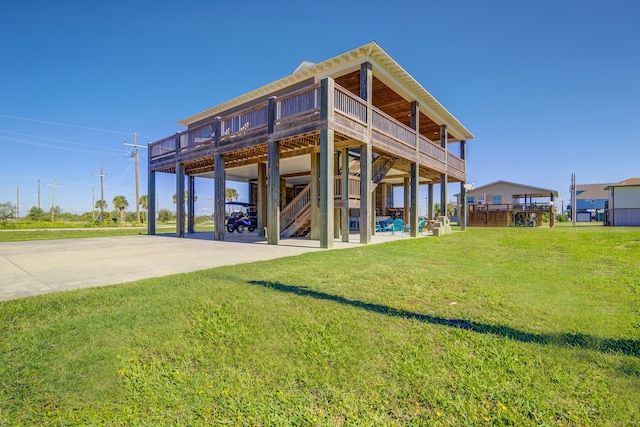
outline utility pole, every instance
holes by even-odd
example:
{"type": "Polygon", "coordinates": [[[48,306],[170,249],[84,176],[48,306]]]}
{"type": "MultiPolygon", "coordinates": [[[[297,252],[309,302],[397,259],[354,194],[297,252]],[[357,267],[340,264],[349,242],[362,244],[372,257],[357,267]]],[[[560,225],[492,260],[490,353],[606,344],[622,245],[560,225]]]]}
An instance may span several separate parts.
{"type": "Polygon", "coordinates": [[[54,221],[54,217],[55,199],[55,187],[57,186],[61,186],[58,184],[56,184],[56,179],[54,178],[52,184],[48,184],[52,186],[52,191],[51,206],[51,210],[50,214],[52,223],[54,221]]]}
{"type": "Polygon", "coordinates": [[[40,200],[40,179],[39,177],[37,181],[38,185],[38,203],[37,208],[38,206],[38,212],[39,212],[41,207],[40,200]]]}
{"type": "MultiPolygon", "coordinates": [[[[100,187],[101,197],[100,202],[101,200],[100,207],[100,221],[103,222],[104,220],[104,207],[105,203],[104,194],[104,178],[103,167],[101,164],[100,169],[100,187]]],[[[92,172],[92,176],[94,175],[92,172]]]]}
{"type": "Polygon", "coordinates": [[[92,220],[95,220],[95,186],[92,186],[92,220]]]}
{"type": "Polygon", "coordinates": [[[138,157],[137,134],[135,131],[133,135],[134,139],[134,144],[129,144],[125,141],[122,142],[126,146],[132,146],[133,148],[132,157],[134,158],[135,166],[135,171],[136,193],[136,206],[137,222],[139,223],[141,222],[140,217],[140,208],[139,185],[139,176],[138,157]]]}
{"type": "Polygon", "coordinates": [[[19,186],[17,186],[16,195],[16,219],[18,219],[20,218],[19,211],[19,186]]]}

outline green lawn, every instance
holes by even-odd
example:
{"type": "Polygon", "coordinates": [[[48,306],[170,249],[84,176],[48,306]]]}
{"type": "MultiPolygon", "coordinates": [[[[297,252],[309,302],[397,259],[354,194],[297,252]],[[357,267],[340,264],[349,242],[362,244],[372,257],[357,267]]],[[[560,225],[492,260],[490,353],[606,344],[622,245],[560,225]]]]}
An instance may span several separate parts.
{"type": "Polygon", "coordinates": [[[122,285],[46,295],[0,303],[0,425],[328,425],[435,425],[439,426],[488,425],[636,426],[640,416],[640,228],[558,227],[554,229],[474,229],[437,238],[414,239],[343,250],[317,252],[296,257],[140,281],[122,285]]]}

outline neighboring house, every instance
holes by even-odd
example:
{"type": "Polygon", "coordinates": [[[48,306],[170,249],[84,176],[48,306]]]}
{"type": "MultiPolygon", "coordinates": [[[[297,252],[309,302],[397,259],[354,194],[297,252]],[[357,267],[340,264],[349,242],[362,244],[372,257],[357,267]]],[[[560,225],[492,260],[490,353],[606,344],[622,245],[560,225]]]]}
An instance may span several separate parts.
{"type": "Polygon", "coordinates": [[[605,205],[608,199],[609,193],[606,187],[612,184],[606,183],[602,184],[592,184],[576,185],[576,222],[589,222],[594,219],[598,221],[603,221],[604,217],[605,205]]]}
{"type": "Polygon", "coordinates": [[[550,216],[550,225],[553,226],[555,217],[554,198],[558,196],[558,191],[530,186],[501,180],[493,183],[478,187],[466,193],[467,203],[469,214],[468,225],[473,226],[542,226],[542,215],[547,212],[550,216]]]}
{"type": "MultiPolygon", "coordinates": [[[[187,180],[189,198],[187,211],[181,202],[176,205],[176,235],[185,236],[185,216],[189,233],[193,230],[194,212],[195,177],[213,178],[214,184],[207,187],[213,192],[215,224],[214,239],[225,240],[224,220],[225,180],[248,182],[252,193],[248,199],[256,203],[258,233],[266,234],[268,244],[277,245],[280,240],[292,236],[309,236],[320,241],[320,247],[331,248],[335,237],[349,242],[350,218],[357,218],[360,243],[370,243],[371,234],[375,233],[376,212],[385,213],[394,207],[389,201],[394,186],[403,186],[408,207],[403,213],[403,220],[409,224],[412,237],[418,233],[418,185],[439,186],[441,204],[446,205],[448,183],[464,183],[466,176],[466,142],[474,137],[461,123],[377,44],[373,42],[317,64],[304,62],[291,74],[179,121],[187,129],[149,145],[148,158],[149,234],[155,234],[156,173],[176,174],[176,194],[182,194],[187,180]]],[[[202,90],[212,92],[230,82],[216,80],[214,72],[210,80],[202,82],[202,90]]],[[[261,66],[256,65],[255,72],[260,74],[261,66]]]]}
{"type": "Polygon", "coordinates": [[[614,226],[640,226],[640,178],[631,178],[624,181],[610,185],[605,188],[609,191],[607,206],[605,209],[605,225],[614,226]]]}

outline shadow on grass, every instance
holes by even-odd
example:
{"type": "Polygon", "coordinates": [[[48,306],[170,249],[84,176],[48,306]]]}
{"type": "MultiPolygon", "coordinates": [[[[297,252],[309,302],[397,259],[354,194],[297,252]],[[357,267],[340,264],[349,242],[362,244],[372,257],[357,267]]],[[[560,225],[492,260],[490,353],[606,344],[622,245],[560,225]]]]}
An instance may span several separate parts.
{"type": "Polygon", "coordinates": [[[620,353],[640,358],[640,340],[602,338],[584,334],[565,333],[559,334],[537,334],[523,331],[507,326],[490,325],[462,319],[450,319],[422,314],[400,309],[395,309],[388,306],[347,299],[343,297],[313,290],[300,286],[287,285],[275,282],[261,281],[251,281],[247,283],[279,291],[322,300],[327,300],[373,312],[389,316],[415,320],[423,322],[481,333],[504,337],[521,342],[581,348],[608,353],[620,353]]]}

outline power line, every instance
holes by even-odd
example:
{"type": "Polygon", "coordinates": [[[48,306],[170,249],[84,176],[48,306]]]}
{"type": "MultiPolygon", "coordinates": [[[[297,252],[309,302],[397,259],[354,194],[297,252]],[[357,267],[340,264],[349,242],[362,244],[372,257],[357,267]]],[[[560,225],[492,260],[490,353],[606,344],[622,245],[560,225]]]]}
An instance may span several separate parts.
{"type": "MultiPolygon", "coordinates": [[[[59,139],[46,137],[35,135],[21,133],[2,129],[0,129],[0,132],[8,133],[14,135],[22,136],[24,137],[41,139],[49,141],[65,143],[66,144],[81,146],[85,147],[96,148],[94,145],[87,144],[75,142],[59,139]]],[[[107,151],[115,153],[121,151],[112,149],[104,149],[107,151]]]]}
{"type": "MultiPolygon", "coordinates": [[[[62,123],[44,120],[29,118],[20,117],[8,115],[0,114],[0,117],[8,118],[11,119],[27,121],[39,123],[48,124],[67,127],[94,131],[112,133],[124,135],[131,135],[132,132],[126,132],[114,130],[98,128],[91,127],[78,125],[74,125],[66,123],[62,123]]],[[[154,139],[151,137],[140,135],[145,138],[154,139]]]]}

